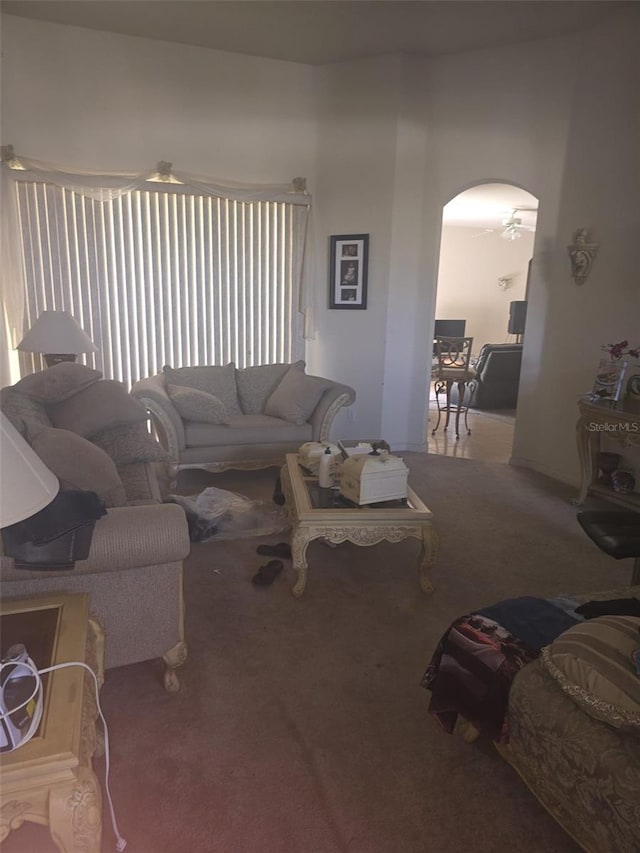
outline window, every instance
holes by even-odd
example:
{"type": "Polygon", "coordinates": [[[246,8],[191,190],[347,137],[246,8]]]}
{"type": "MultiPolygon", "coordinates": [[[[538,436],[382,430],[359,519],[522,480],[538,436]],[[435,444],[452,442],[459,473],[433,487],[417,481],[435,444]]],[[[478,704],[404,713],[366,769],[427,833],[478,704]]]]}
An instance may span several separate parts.
{"type": "Polygon", "coordinates": [[[100,351],[87,359],[107,377],[130,383],[159,371],[165,365],[225,364],[231,361],[238,367],[279,361],[292,362],[303,355],[303,319],[299,309],[301,273],[308,205],[283,201],[243,201],[210,194],[184,184],[143,182],[143,186],[102,201],[97,192],[85,194],[79,189],[28,178],[24,173],[15,181],[24,261],[25,286],[24,327],[28,327],[43,310],[65,309],[75,316],[100,351]]]}

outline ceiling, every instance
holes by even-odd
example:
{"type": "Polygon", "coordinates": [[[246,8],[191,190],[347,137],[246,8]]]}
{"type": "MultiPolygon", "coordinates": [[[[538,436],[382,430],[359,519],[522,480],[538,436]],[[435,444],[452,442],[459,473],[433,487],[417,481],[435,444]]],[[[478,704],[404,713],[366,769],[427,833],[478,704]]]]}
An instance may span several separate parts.
{"type": "Polygon", "coordinates": [[[6,13],[58,23],[251,55],[316,65],[397,52],[434,56],[500,46],[571,33],[594,24],[628,4],[614,0],[461,0],[1,0],[0,9],[6,13]]]}
{"type": "Polygon", "coordinates": [[[524,190],[515,186],[501,183],[487,183],[469,189],[452,199],[443,209],[443,224],[448,226],[471,227],[482,229],[503,230],[503,221],[516,211],[515,216],[521,220],[522,226],[529,230],[535,230],[537,218],[538,201],[536,197],[524,190]]]}

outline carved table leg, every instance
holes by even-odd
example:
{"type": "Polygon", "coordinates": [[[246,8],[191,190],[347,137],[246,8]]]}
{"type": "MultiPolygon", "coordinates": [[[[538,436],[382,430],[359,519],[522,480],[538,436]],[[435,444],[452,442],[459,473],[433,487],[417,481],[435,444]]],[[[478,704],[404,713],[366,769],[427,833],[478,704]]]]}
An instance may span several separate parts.
{"type": "Polygon", "coordinates": [[[576,433],[577,447],[580,464],[581,474],[581,483],[579,493],[577,497],[574,501],[575,505],[582,506],[585,501],[593,478],[594,468],[593,460],[599,446],[598,433],[591,434],[588,429],[587,419],[581,416],[578,420],[576,427],[576,433]],[[591,446],[595,444],[596,452],[591,446]]]}
{"type": "Polygon", "coordinates": [[[68,784],[52,788],[49,799],[49,824],[51,835],[61,853],[101,853],[101,816],[102,800],[100,788],[96,776],[89,767],[78,767],[76,771],[76,780],[68,784]]]}
{"type": "Polygon", "coordinates": [[[180,641],[163,655],[163,659],[166,665],[164,676],[164,687],[167,692],[178,692],[180,685],[178,677],[175,671],[177,667],[181,666],[185,663],[187,656],[187,646],[184,641],[180,641]]]}
{"type": "Polygon", "coordinates": [[[420,557],[419,572],[419,583],[422,590],[427,594],[433,592],[434,588],[429,577],[431,571],[436,561],[438,546],[438,534],[431,522],[422,526],[422,545],[420,557]]]}
{"type": "Polygon", "coordinates": [[[306,551],[311,538],[309,529],[298,526],[292,530],[291,541],[292,561],[293,567],[297,572],[298,576],[295,584],[292,589],[293,596],[297,598],[301,597],[305,589],[307,578],[307,570],[308,564],[306,558],[306,551]]]}

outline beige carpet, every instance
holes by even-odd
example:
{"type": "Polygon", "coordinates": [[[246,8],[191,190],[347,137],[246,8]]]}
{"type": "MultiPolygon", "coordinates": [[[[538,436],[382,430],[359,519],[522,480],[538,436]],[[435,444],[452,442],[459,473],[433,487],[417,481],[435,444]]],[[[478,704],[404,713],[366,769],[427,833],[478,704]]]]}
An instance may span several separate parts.
{"type": "MultiPolygon", "coordinates": [[[[608,559],[589,542],[576,523],[571,490],[521,469],[469,460],[406,453],[412,486],[434,511],[441,537],[441,550],[433,576],[436,591],[428,597],[417,587],[417,540],[359,548],[348,543],[332,549],[320,542],[311,543],[309,578],[304,598],[296,601],[289,592],[295,580],[290,561],[271,587],[255,587],[250,580],[264,561],[254,551],[260,539],[195,545],[185,567],[186,625],[189,655],[178,696],[163,693],[159,663],[145,663],[108,671],[102,698],[112,737],[111,785],[120,829],[133,853],[458,853],[481,849],[485,853],[570,853],[577,849],[489,743],[470,744],[444,733],[428,712],[429,694],[419,682],[440,635],[457,615],[507,596],[607,589],[627,583],[631,566],[608,559]]],[[[197,472],[181,479],[181,492],[189,495],[210,484],[268,501],[277,471],[212,476],[197,472]]],[[[26,825],[9,836],[2,853],[48,853],[55,850],[44,828],[26,825]]],[[[115,849],[112,830],[105,810],[103,852],[115,849]]],[[[104,761],[95,764],[102,779],[104,761]]]]}

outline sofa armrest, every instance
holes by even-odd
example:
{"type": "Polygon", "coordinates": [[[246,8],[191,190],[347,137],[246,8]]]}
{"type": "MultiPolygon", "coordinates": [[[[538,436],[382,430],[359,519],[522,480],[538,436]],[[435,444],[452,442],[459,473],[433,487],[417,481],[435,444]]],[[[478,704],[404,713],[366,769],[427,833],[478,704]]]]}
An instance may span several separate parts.
{"type": "Polygon", "coordinates": [[[187,519],[183,509],[176,504],[147,504],[135,506],[109,508],[106,516],[97,521],[94,528],[89,555],[86,560],[77,561],[74,568],[68,572],[16,569],[12,558],[4,556],[0,557],[2,580],[15,580],[38,577],[59,577],[67,574],[71,575],[113,572],[145,566],[159,565],[183,560],[191,550],[187,519]]]}
{"type": "Polygon", "coordinates": [[[139,380],[132,387],[131,394],[139,400],[149,412],[161,443],[169,453],[173,462],[177,463],[180,451],[186,447],[184,427],[182,420],[178,412],[167,393],[163,374],[157,374],[153,376],[139,380]]]}
{"type": "Polygon", "coordinates": [[[356,393],[352,387],[333,381],[331,385],[323,394],[309,420],[312,425],[313,434],[312,441],[329,441],[329,435],[333,420],[341,407],[350,405],[356,400],[356,393]]]}

